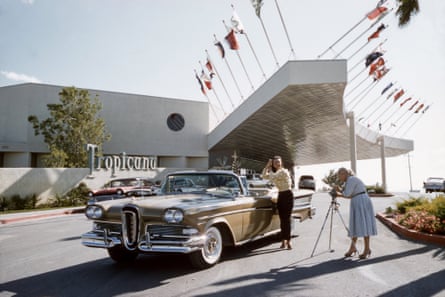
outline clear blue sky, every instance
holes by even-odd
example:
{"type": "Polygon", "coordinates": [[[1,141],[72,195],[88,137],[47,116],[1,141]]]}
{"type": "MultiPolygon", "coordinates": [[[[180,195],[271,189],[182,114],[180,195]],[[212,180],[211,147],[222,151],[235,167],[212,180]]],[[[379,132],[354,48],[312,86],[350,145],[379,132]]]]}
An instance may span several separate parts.
{"type": "MultiPolygon", "coordinates": [[[[240,96],[225,65],[221,60],[213,43],[213,33],[221,41],[226,33],[222,20],[229,24],[233,3],[268,78],[277,69],[262,28],[249,0],[236,1],[218,0],[134,0],[130,1],[118,0],[1,0],[0,5],[0,87],[30,81],[59,85],[73,85],[77,87],[204,101],[193,72],[194,68],[200,71],[199,60],[204,61],[208,50],[234,103],[240,103],[240,96]]],[[[419,0],[421,11],[406,28],[399,28],[393,11],[382,22],[390,26],[383,31],[378,39],[365,45],[366,39],[377,26],[373,28],[356,41],[351,48],[338,58],[348,58],[354,49],[364,45],[364,49],[347,62],[350,68],[386,38],[384,46],[386,64],[391,70],[354,110],[359,114],[367,115],[363,109],[375,100],[377,104],[383,101],[377,95],[390,82],[395,82],[416,100],[432,105],[413,127],[404,133],[404,137],[415,141],[415,149],[411,154],[413,189],[420,189],[425,178],[429,176],[445,176],[445,133],[443,127],[445,104],[443,87],[445,80],[445,2],[441,0],[419,0]]],[[[377,1],[364,0],[356,1],[328,1],[278,0],[297,59],[314,59],[376,6],[377,1]]],[[[261,12],[264,23],[280,65],[293,58],[274,1],[266,0],[261,12]]],[[[387,160],[389,190],[406,190],[410,189],[407,155],[387,160]]],[[[245,38],[239,36],[240,54],[255,89],[263,82],[261,73],[245,38]]],[[[358,174],[368,185],[380,181],[380,160],[359,161],[358,174]]],[[[227,60],[246,98],[252,91],[237,56],[226,47],[227,60]]],[[[322,58],[329,59],[371,25],[367,20],[322,58]]],[[[300,168],[321,178],[331,168],[336,169],[344,163],[300,168]]],[[[400,118],[399,125],[407,119],[405,128],[416,118],[393,107],[396,112],[389,122],[400,118]]],[[[218,81],[214,81],[215,88],[226,109],[230,109],[229,101],[218,81]]],[[[363,72],[357,79],[349,84],[346,93],[367,77],[363,72]]],[[[211,92],[210,99],[218,110],[219,107],[215,97],[211,92]]],[[[363,90],[372,83],[370,79],[360,86],[363,90]]],[[[383,130],[392,135],[396,130],[390,127],[383,130]]],[[[384,105],[379,114],[392,105],[384,105]]],[[[402,126],[396,136],[400,136],[404,130],[402,126]]],[[[361,64],[356,69],[361,71],[365,68],[361,64]]],[[[351,79],[357,72],[348,74],[351,79]]],[[[388,1],[391,8],[395,1],[388,1]]]]}

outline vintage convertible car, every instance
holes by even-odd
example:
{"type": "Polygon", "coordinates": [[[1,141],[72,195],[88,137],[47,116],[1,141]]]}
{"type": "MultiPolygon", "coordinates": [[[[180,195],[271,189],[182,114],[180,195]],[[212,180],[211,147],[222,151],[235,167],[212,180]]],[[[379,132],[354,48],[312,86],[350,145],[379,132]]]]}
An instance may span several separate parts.
{"type": "MultiPolygon", "coordinates": [[[[195,267],[205,268],[215,265],[220,259],[224,246],[237,246],[253,240],[279,233],[279,218],[274,207],[277,191],[269,188],[256,188],[249,191],[246,179],[228,171],[188,171],[172,173],[167,176],[158,195],[149,197],[132,197],[116,200],[99,202],[86,206],[86,216],[94,222],[92,230],[82,235],[82,244],[89,247],[105,248],[112,259],[118,262],[133,261],[139,253],[186,253],[195,267]],[[185,190],[180,188],[181,183],[185,186],[185,190]]],[[[312,192],[307,190],[296,194],[292,216],[301,221],[315,214],[315,208],[311,206],[312,192]]]]}

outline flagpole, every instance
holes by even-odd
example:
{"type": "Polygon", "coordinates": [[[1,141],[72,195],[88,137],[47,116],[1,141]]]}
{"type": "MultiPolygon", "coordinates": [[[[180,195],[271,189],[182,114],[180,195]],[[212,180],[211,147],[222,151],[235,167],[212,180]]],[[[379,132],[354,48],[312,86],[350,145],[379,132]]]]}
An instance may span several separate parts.
{"type": "Polygon", "coordinates": [[[230,103],[231,103],[232,108],[234,109],[234,105],[232,101],[231,97],[228,92],[226,88],[224,83],[223,82],[219,73],[217,70],[216,66],[214,65],[210,56],[207,50],[205,50],[207,57],[207,58],[210,62],[215,71],[218,78],[218,79],[223,87],[224,90],[228,98],[230,103]]]}
{"type": "Polygon", "coordinates": [[[347,82],[350,83],[352,82],[357,78],[365,71],[366,71],[367,68],[365,68],[363,69],[352,78],[347,82]]]}
{"type": "MultiPolygon", "coordinates": [[[[394,104],[391,104],[389,108],[386,109],[378,116],[376,118],[372,123],[374,123],[389,111],[391,110],[394,104]]],[[[395,90],[388,95],[386,100],[389,100],[391,96],[392,97],[398,90],[397,87],[395,90]]]]}
{"type": "MultiPolygon", "coordinates": [[[[253,47],[247,33],[243,29],[243,32],[239,32],[243,35],[244,35],[254,56],[259,67],[265,80],[267,79],[264,71],[259,60],[253,47]]],[[[234,11],[235,11],[234,5],[232,3],[231,6],[234,11]]]]}
{"type": "MultiPolygon", "coordinates": [[[[216,119],[217,119],[217,122],[221,121],[220,120],[213,106],[213,105],[210,100],[206,93],[204,92],[203,94],[206,98],[209,104],[211,109],[214,114],[216,119]]],[[[194,69],[195,76],[199,78],[200,79],[197,73],[196,69],[194,69]]]]}
{"type": "MultiPolygon", "coordinates": [[[[372,103],[368,105],[363,111],[367,111],[375,102],[376,100],[380,99],[383,95],[384,94],[380,95],[375,99],[370,102],[372,103]]],[[[364,119],[366,120],[364,121],[367,121],[369,117],[368,117],[364,119]]],[[[385,102],[384,100],[383,103],[385,102]]]]}
{"type": "MultiPolygon", "coordinates": [[[[365,120],[366,121],[368,121],[375,112],[377,112],[377,110],[378,110],[385,104],[386,100],[384,100],[380,105],[369,114],[365,120]]],[[[383,96],[385,94],[381,94],[376,100],[383,96]]],[[[394,87],[396,82],[393,85],[394,87]]]]}
{"type": "MultiPolygon", "coordinates": [[[[238,50],[235,50],[236,53],[238,57],[244,71],[249,82],[251,86],[252,91],[254,91],[254,87],[251,80],[249,75],[242,60],[238,50]]],[[[223,23],[225,27],[227,32],[229,33],[230,31],[226,24],[224,20],[222,20],[223,23]]]]}
{"type": "MultiPolygon", "coordinates": [[[[378,23],[378,21],[372,23],[366,30],[359,35],[352,41],[342,50],[338,53],[337,54],[333,59],[335,59],[337,58],[353,44],[378,23]]],[[[369,41],[368,42],[369,44],[369,41]]]]}
{"type": "MultiPolygon", "coordinates": [[[[220,106],[222,111],[224,112],[224,115],[228,114],[227,113],[224,108],[223,105],[220,100],[219,97],[216,92],[214,88],[214,87],[213,85],[211,89],[215,95],[220,106]]],[[[204,71],[203,66],[200,60],[198,61],[201,67],[203,73],[204,71]]]]}
{"type": "MultiPolygon", "coordinates": [[[[245,100],[244,99],[244,97],[237,82],[235,78],[232,70],[227,60],[227,58],[223,57],[222,59],[224,60],[227,67],[228,68],[233,80],[235,85],[237,89],[240,94],[241,98],[241,101],[245,100]]],[[[215,34],[214,35],[215,41],[218,42],[218,41],[215,34]]]]}
{"type": "Polygon", "coordinates": [[[277,68],[279,68],[279,63],[276,56],[274,51],[269,37],[263,21],[261,17],[259,15],[258,19],[259,18],[261,24],[267,40],[273,56],[276,64],[277,68]]]}
{"type": "Polygon", "coordinates": [[[291,42],[288,31],[286,26],[277,0],[275,0],[275,3],[280,17],[281,21],[282,24],[287,38],[291,51],[292,55],[293,55],[294,59],[296,59],[296,55],[295,54],[294,49],[291,42]]]}
{"type": "Polygon", "coordinates": [[[357,23],[343,35],[338,39],[329,47],[322,53],[319,56],[318,54],[318,59],[319,59],[324,55],[330,50],[339,42],[344,38],[357,27],[367,19],[367,17],[365,16],[357,23]]]}
{"type": "Polygon", "coordinates": [[[359,83],[351,90],[348,93],[344,95],[344,99],[345,98],[349,97],[358,87],[360,87],[369,77],[370,76],[366,76],[364,80],[363,80],[359,83]]]}
{"type": "MultiPolygon", "coordinates": [[[[380,81],[381,80],[376,80],[378,81],[374,81],[367,89],[364,93],[364,94],[351,108],[352,111],[362,100],[366,98],[366,97],[370,92],[380,81]]],[[[351,100],[351,102],[349,104],[353,102],[351,100]]]]}
{"type": "Polygon", "coordinates": [[[262,73],[264,80],[267,80],[266,75],[262,67],[254,49],[246,32],[243,33],[243,34],[248,42],[249,46],[251,49],[253,53],[257,63],[262,73]]]}
{"type": "MultiPolygon", "coordinates": [[[[402,137],[404,137],[411,129],[420,119],[420,118],[424,116],[425,112],[422,112],[422,113],[409,127],[401,136],[402,137]]],[[[433,105],[431,104],[427,105],[429,106],[429,108],[433,105]]]]}
{"type": "MultiPolygon", "coordinates": [[[[397,126],[397,128],[392,134],[392,136],[395,136],[400,129],[411,119],[414,114],[413,112],[412,114],[407,117],[401,124],[397,126]]],[[[394,122],[394,125],[396,122],[398,121],[394,122]]]]}

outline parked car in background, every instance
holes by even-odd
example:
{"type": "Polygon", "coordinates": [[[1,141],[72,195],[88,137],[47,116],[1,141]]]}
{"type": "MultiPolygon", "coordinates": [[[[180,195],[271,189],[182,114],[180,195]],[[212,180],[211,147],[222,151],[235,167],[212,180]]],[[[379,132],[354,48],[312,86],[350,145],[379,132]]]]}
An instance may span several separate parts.
{"type": "Polygon", "coordinates": [[[315,191],[316,187],[315,181],[313,176],[311,175],[301,175],[299,179],[298,188],[301,189],[309,189],[315,191]]]}
{"type": "Polygon", "coordinates": [[[436,177],[429,177],[424,183],[424,188],[426,192],[426,193],[433,192],[445,192],[445,180],[444,178],[436,177]]]}
{"type": "Polygon", "coordinates": [[[108,182],[100,189],[95,190],[91,190],[88,194],[89,197],[105,195],[125,195],[129,191],[135,189],[143,189],[153,191],[155,186],[154,182],[148,178],[140,177],[136,177],[134,178],[129,178],[115,179],[108,182]]]}
{"type": "MultiPolygon", "coordinates": [[[[228,246],[238,246],[251,241],[276,234],[280,232],[280,222],[273,199],[268,192],[250,191],[245,177],[229,171],[186,171],[171,173],[165,177],[160,194],[149,197],[136,197],[99,202],[86,206],[85,215],[94,222],[92,230],[82,235],[82,244],[88,247],[103,248],[107,250],[110,257],[117,262],[133,261],[141,253],[173,253],[186,254],[196,268],[207,268],[216,264],[220,259],[224,248],[228,246]]],[[[303,195],[296,193],[292,217],[301,221],[315,214],[315,208],[311,205],[313,191],[304,191],[303,195]]]]}

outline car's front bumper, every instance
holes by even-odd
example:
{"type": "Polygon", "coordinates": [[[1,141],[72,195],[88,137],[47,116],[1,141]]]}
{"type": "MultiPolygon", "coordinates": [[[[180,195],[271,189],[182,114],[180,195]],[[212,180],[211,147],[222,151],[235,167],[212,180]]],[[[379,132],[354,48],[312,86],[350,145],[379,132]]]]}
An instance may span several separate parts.
{"type": "MultiPolygon", "coordinates": [[[[189,253],[200,250],[204,247],[205,240],[205,236],[193,236],[183,240],[145,240],[150,237],[147,234],[137,245],[139,251],[144,252],[151,253],[189,253]]],[[[112,248],[112,247],[124,244],[120,235],[110,235],[106,232],[100,231],[90,231],[81,236],[81,241],[84,246],[98,248],[112,248]]]]}

